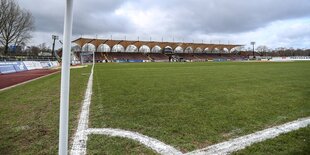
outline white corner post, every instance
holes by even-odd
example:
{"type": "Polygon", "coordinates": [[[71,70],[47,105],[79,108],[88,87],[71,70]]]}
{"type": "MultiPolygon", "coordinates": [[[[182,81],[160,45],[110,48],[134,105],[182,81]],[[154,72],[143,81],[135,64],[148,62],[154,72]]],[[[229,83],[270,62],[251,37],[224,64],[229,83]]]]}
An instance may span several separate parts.
{"type": "Polygon", "coordinates": [[[66,0],[66,7],[65,12],[64,27],[63,42],[64,40],[62,58],[61,80],[60,104],[60,112],[59,133],[59,155],[67,155],[68,153],[68,128],[69,106],[69,98],[70,70],[70,64],[71,42],[72,29],[73,11],[73,0],[66,0]]]}

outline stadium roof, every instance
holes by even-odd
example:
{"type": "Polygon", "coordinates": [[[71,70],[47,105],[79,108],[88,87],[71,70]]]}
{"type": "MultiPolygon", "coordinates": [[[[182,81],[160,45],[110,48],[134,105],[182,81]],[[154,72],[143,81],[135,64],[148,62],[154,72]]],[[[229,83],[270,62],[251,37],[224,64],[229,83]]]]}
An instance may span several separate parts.
{"type": "Polygon", "coordinates": [[[198,48],[204,49],[208,48],[210,50],[217,49],[222,50],[226,48],[230,51],[232,49],[239,46],[243,46],[244,45],[232,44],[214,44],[196,43],[176,42],[166,42],[150,41],[130,40],[118,40],[104,39],[84,38],[79,38],[71,42],[78,44],[78,45],[82,47],[87,44],[93,44],[97,49],[100,45],[105,44],[106,44],[111,47],[112,47],[118,44],[123,46],[125,48],[129,46],[130,45],[135,45],[138,49],[143,45],[147,46],[151,49],[156,46],[160,46],[158,47],[163,48],[169,46],[173,49],[176,49],[177,47],[181,47],[184,49],[190,47],[194,50],[198,48]]]}

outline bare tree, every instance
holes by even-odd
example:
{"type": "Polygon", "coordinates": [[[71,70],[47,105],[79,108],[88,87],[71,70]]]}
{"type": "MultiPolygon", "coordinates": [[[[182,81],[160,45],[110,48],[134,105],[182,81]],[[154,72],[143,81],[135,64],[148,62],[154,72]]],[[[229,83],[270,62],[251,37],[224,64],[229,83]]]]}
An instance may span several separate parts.
{"type": "Polygon", "coordinates": [[[0,3],[0,32],[1,32],[5,25],[7,17],[6,19],[6,16],[7,14],[4,13],[7,12],[8,8],[8,0],[1,0],[0,3]]]}
{"type": "Polygon", "coordinates": [[[265,45],[261,45],[256,48],[256,49],[260,54],[262,56],[267,56],[267,52],[269,51],[268,47],[265,45]]]}
{"type": "Polygon", "coordinates": [[[0,43],[5,46],[4,47],[4,53],[7,54],[9,46],[9,45],[14,43],[16,45],[21,44],[19,43],[25,42],[31,38],[30,32],[34,29],[34,21],[33,17],[31,13],[25,10],[22,10],[16,2],[15,0],[1,0],[0,6],[1,10],[1,17],[0,38],[0,43]]]}

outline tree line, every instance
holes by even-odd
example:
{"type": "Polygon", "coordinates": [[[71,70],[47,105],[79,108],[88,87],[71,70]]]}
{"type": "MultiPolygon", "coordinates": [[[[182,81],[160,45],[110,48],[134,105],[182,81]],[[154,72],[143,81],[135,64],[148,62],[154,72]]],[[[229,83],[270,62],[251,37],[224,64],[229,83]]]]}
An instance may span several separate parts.
{"type": "MultiPolygon", "coordinates": [[[[297,49],[290,47],[292,48],[286,48],[282,47],[273,49],[269,48],[265,45],[259,45],[255,50],[255,55],[260,56],[310,56],[310,49],[297,49]]],[[[251,56],[253,55],[252,52],[253,49],[249,48],[249,49],[242,48],[238,50],[241,51],[245,54],[242,55],[247,55],[251,56]]]]}
{"type": "Polygon", "coordinates": [[[8,53],[10,44],[11,45],[19,45],[24,44],[32,38],[31,33],[34,29],[34,19],[31,13],[31,12],[21,8],[15,0],[1,0],[0,5],[0,44],[5,48],[3,48],[5,56],[8,53]]]}

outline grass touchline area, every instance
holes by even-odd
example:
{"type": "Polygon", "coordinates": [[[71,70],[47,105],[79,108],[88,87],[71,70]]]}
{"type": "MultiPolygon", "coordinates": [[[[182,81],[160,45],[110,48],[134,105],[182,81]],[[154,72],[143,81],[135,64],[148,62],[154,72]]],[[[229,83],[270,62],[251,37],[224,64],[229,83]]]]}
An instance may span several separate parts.
{"type": "MultiPolygon", "coordinates": [[[[0,126],[0,154],[57,154],[58,150],[58,138],[59,116],[59,106],[60,84],[60,74],[56,74],[43,78],[0,92],[0,119],[1,117],[0,126]]],[[[86,86],[89,74],[83,75],[90,72],[90,67],[86,67],[88,68],[76,69],[71,70],[70,93],[69,134],[70,138],[75,131],[82,101],[84,96],[86,86]]]]}

